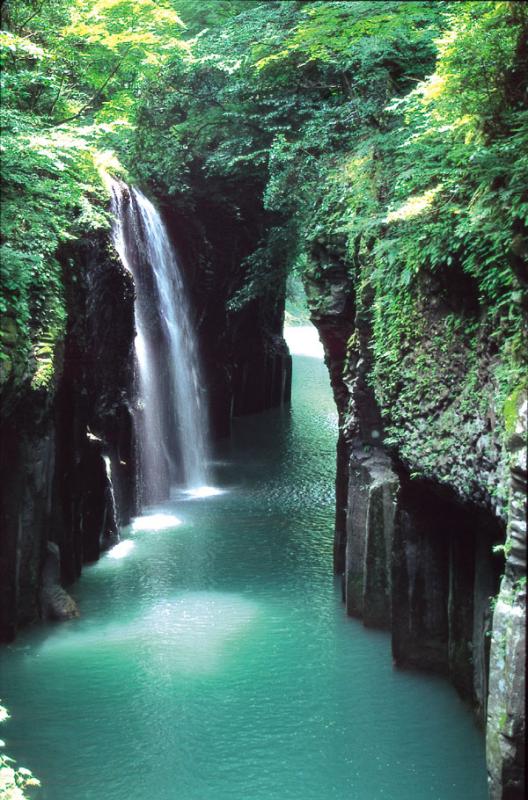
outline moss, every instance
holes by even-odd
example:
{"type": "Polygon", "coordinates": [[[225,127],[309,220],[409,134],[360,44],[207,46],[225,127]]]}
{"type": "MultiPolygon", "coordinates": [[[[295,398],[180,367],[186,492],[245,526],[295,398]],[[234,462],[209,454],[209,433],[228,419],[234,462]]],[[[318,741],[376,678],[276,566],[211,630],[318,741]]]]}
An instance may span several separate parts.
{"type": "Polygon", "coordinates": [[[503,407],[503,413],[505,433],[506,437],[508,438],[514,433],[518,418],[519,408],[522,400],[525,387],[524,383],[518,385],[508,396],[504,402],[503,407]]]}
{"type": "Polygon", "coordinates": [[[508,472],[506,468],[505,431],[515,425],[523,370],[519,354],[512,349],[511,330],[498,324],[494,309],[480,307],[479,314],[449,311],[442,295],[433,284],[416,285],[407,291],[387,281],[379,281],[376,287],[376,297],[372,311],[374,332],[374,365],[369,378],[385,423],[385,445],[394,449],[413,473],[451,486],[466,500],[490,503],[499,515],[505,514],[508,494],[508,472]]]}

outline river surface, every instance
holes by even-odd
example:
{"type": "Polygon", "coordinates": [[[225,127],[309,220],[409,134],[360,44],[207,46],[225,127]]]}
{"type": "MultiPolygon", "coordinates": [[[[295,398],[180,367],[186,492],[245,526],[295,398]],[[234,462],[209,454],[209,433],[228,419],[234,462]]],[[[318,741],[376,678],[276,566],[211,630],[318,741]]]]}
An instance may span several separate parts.
{"type": "Polygon", "coordinates": [[[233,439],[217,453],[215,484],[224,492],[201,498],[183,495],[150,510],[123,533],[123,542],[86,570],[72,590],[83,612],[80,621],[26,630],[2,655],[0,693],[13,718],[1,728],[8,752],[42,779],[41,800],[484,800],[486,793],[483,738],[456,692],[442,679],[392,668],[388,634],[364,629],[360,623],[346,617],[332,569],[333,488],[336,430],[336,417],[325,366],[293,329],[295,356],[293,407],[236,421],[233,439]]]}

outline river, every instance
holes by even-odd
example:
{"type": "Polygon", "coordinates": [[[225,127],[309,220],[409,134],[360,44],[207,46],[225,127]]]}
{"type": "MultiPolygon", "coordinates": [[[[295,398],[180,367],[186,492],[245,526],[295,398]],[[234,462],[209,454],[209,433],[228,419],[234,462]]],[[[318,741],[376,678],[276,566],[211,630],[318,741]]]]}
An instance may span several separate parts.
{"type": "Polygon", "coordinates": [[[332,569],[333,484],[337,422],[326,369],[311,340],[292,328],[289,336],[295,355],[292,407],[235,421],[233,439],[216,450],[214,469],[217,493],[198,497],[185,493],[149,510],[123,533],[123,542],[87,569],[72,591],[83,613],[80,620],[26,630],[2,653],[0,694],[14,717],[2,729],[7,751],[42,780],[43,788],[37,796],[43,800],[469,800],[486,798],[484,743],[470,713],[449,684],[441,678],[392,668],[389,636],[346,617],[332,569]]]}

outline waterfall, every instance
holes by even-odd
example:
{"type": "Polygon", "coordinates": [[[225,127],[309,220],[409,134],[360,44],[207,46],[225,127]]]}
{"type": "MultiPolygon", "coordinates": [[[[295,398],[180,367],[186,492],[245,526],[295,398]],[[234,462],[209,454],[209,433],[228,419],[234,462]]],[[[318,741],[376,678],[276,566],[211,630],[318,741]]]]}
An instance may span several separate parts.
{"type": "Polygon", "coordinates": [[[208,424],[203,396],[204,392],[197,347],[186,290],[177,258],[160,215],[150,201],[138,190],[110,178],[114,218],[113,242],[123,264],[133,275],[136,288],[135,314],[137,331],[135,345],[139,383],[139,402],[135,417],[138,446],[140,504],[150,504],[166,498],[175,485],[187,490],[202,488],[207,482],[207,452],[208,424]]]}
{"type": "Polygon", "coordinates": [[[103,461],[104,461],[108,484],[109,501],[110,507],[110,512],[114,527],[113,533],[117,535],[117,530],[119,523],[119,517],[117,504],[114,489],[112,473],[111,458],[107,455],[103,455],[103,461]]]}

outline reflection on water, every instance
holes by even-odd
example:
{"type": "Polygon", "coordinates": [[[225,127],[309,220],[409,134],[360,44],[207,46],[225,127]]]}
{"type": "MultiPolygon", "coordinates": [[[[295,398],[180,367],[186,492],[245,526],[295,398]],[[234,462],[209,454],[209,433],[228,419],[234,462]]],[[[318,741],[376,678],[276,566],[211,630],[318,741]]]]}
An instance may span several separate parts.
{"type": "Polygon", "coordinates": [[[111,548],[108,552],[105,557],[116,559],[121,559],[127,556],[131,551],[134,547],[134,542],[130,540],[123,540],[111,548]]]}
{"type": "Polygon", "coordinates": [[[181,525],[183,521],[173,514],[159,513],[153,513],[134,518],[131,527],[132,532],[143,531],[159,531],[164,529],[171,528],[181,525]]]}
{"type": "Polygon", "coordinates": [[[77,658],[83,651],[87,657],[91,657],[95,648],[101,655],[105,651],[118,650],[121,662],[128,660],[137,666],[138,656],[143,666],[163,664],[165,672],[192,674],[211,673],[223,667],[223,662],[236,651],[237,642],[259,614],[258,604],[240,595],[217,592],[196,591],[182,593],[155,603],[139,617],[123,621],[114,621],[97,627],[73,628],[44,639],[37,654],[48,659],[77,658]]]}
{"type": "Polygon", "coordinates": [[[304,356],[323,359],[324,351],[315,327],[311,325],[305,326],[291,327],[286,329],[285,336],[288,346],[292,355],[304,356]]]}
{"type": "Polygon", "coordinates": [[[122,552],[133,544],[126,558],[105,557],[87,569],[73,590],[83,615],[78,621],[26,631],[3,655],[2,696],[14,716],[2,730],[9,751],[43,780],[42,800],[403,800],[484,800],[486,792],[483,740],[470,715],[447,682],[430,676],[393,670],[388,636],[346,618],[332,573],[333,488],[337,421],[323,360],[305,355],[295,357],[293,407],[235,421],[233,440],[223,443],[215,455],[214,484],[227,493],[193,499],[180,495],[136,519],[119,546],[122,552]]]}
{"type": "Polygon", "coordinates": [[[225,490],[221,489],[217,487],[207,486],[201,486],[191,489],[185,490],[183,494],[191,498],[195,498],[197,499],[211,497],[220,495],[225,493],[225,490]]]}

